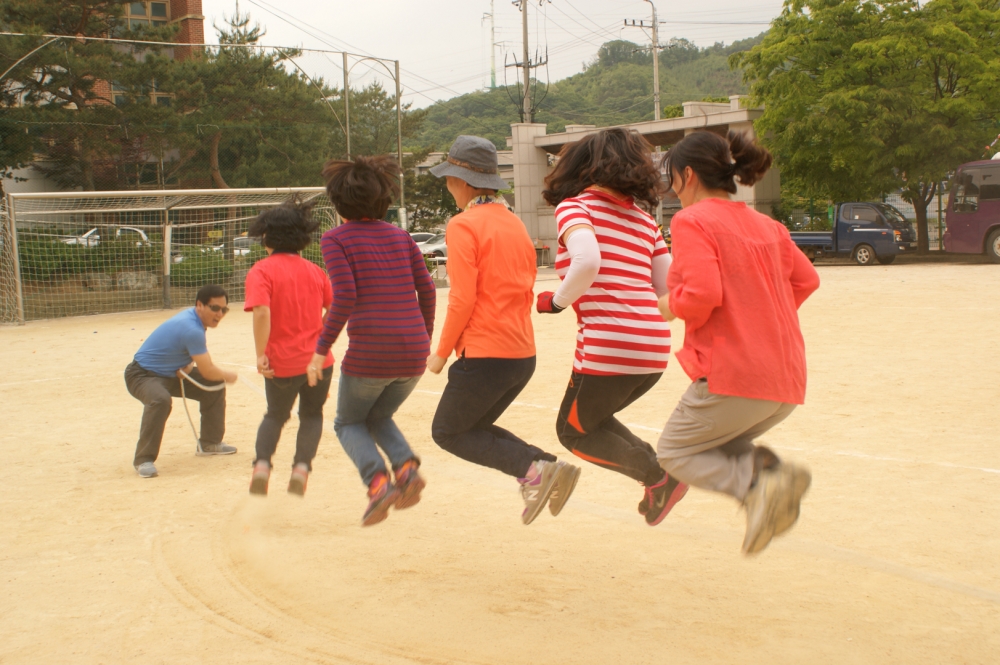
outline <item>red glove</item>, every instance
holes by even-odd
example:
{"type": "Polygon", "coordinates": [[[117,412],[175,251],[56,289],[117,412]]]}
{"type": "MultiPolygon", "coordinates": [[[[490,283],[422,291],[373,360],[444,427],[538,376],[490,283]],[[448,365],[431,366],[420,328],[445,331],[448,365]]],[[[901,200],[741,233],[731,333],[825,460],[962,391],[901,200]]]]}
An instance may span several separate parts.
{"type": "Polygon", "coordinates": [[[536,308],[539,313],[558,313],[565,309],[555,304],[553,300],[554,292],[548,291],[546,292],[538,293],[536,308]]]}

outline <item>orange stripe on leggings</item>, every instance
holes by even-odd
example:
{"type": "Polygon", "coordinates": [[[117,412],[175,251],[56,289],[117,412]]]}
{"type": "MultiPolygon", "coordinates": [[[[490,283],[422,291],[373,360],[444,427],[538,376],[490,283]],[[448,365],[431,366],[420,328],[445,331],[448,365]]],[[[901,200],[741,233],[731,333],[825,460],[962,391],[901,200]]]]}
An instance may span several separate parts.
{"type": "Polygon", "coordinates": [[[590,456],[579,451],[575,449],[571,451],[573,454],[582,459],[590,462],[602,465],[617,467],[623,466],[612,462],[605,460],[600,459],[596,457],[590,456]]]}
{"type": "Polygon", "coordinates": [[[580,423],[579,419],[576,399],[574,399],[567,417],[567,422],[582,434],[586,434],[586,432],[580,423]]]}

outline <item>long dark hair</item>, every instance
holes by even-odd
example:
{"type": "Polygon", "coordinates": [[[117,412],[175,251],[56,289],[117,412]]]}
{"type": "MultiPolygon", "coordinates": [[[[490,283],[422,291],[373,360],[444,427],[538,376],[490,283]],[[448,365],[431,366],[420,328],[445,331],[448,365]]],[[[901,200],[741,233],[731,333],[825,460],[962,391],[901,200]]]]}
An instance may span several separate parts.
{"type": "Polygon", "coordinates": [[[639,133],[619,128],[608,128],[590,135],[574,143],[565,145],[559,154],[559,161],[554,170],[545,179],[546,188],[541,194],[549,204],[555,206],[564,200],[578,195],[589,186],[596,185],[610,189],[640,201],[652,208],[657,205],[666,189],[662,185],[659,171],[653,160],[649,143],[639,133]]]}
{"type": "Polygon", "coordinates": [[[751,186],[762,179],[771,166],[773,158],[770,152],[761,146],[747,134],[729,131],[727,139],[708,131],[697,131],[685,137],[668,151],[665,162],[669,186],[673,187],[674,170],[680,175],[682,187],[685,168],[690,166],[704,186],[711,189],[720,189],[732,194],[737,192],[737,181],[744,186],[751,186]]]}
{"type": "Polygon", "coordinates": [[[322,174],[326,182],[327,195],[339,214],[347,220],[370,219],[384,219],[390,203],[399,195],[400,187],[398,179],[400,175],[400,168],[395,159],[387,155],[369,157],[361,155],[352,161],[340,160],[331,160],[325,164],[322,174]]]}

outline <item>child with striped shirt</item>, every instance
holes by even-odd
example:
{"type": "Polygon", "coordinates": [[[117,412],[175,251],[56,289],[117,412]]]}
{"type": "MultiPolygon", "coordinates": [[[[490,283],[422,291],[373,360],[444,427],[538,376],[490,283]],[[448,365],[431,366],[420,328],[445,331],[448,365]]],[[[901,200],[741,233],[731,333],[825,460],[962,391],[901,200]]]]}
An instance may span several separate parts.
{"type": "Polygon", "coordinates": [[[361,522],[366,527],[386,519],[389,508],[405,509],[417,503],[425,483],[417,471],[420,461],[391,417],[412,392],[425,369],[430,350],[436,302],[436,290],[421,253],[407,232],[382,220],[391,202],[399,195],[399,167],[393,159],[385,156],[328,162],[323,171],[329,198],[346,223],[323,234],[321,246],[334,294],[308,373],[311,383],[319,377],[329,349],[346,325],[349,337],[349,346],[342,360],[334,430],[368,487],[369,502],[361,522]],[[392,467],[392,479],[378,448],[387,455],[392,467]]]}
{"type": "Polygon", "coordinates": [[[547,178],[543,197],[556,208],[558,243],[556,269],[563,282],[557,291],[538,294],[537,310],[543,313],[557,313],[572,305],[577,314],[578,330],[573,370],[556,422],[559,441],[576,456],[634,479],[646,486],[638,509],[650,526],[658,525],[686,492],[688,486],[671,477],[659,466],[654,449],[624,426],[614,415],[640,398],[656,384],[668,364],[671,338],[669,325],[658,312],[657,298],[665,293],[671,257],[655,222],[636,202],[655,208],[663,188],[648,145],[639,134],[616,128],[600,131],[563,148],[558,165],[547,178]]]}

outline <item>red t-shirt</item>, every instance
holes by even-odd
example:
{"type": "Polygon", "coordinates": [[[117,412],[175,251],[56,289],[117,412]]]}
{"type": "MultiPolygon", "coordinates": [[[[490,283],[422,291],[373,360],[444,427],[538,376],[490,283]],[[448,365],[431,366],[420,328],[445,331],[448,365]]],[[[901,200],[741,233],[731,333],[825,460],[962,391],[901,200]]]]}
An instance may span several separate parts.
{"type": "MultiPolygon", "coordinates": [[[[255,306],[266,306],[270,308],[271,329],[265,352],[276,377],[285,378],[303,375],[314,353],[316,342],[323,327],[323,308],[329,308],[332,301],[332,288],[325,271],[295,253],[277,252],[255,264],[247,275],[244,311],[252,311],[255,306]]],[[[334,361],[331,352],[325,361],[324,368],[332,365],[334,361]]]]}

